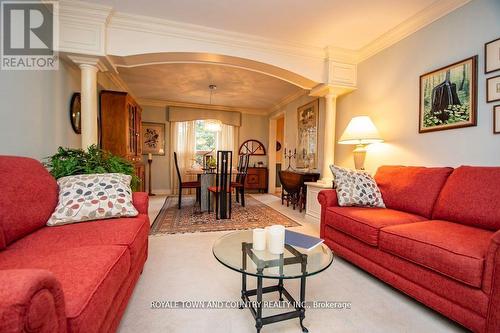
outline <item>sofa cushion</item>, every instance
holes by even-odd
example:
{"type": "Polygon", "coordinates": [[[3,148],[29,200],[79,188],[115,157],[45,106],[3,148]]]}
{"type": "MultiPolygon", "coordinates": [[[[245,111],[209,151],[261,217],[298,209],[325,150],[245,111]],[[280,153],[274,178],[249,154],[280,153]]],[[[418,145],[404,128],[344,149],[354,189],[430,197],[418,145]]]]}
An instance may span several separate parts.
{"type": "Polygon", "coordinates": [[[57,203],[57,198],[58,188],[55,180],[42,165],[40,162],[30,158],[7,156],[0,156],[0,249],[4,248],[9,244],[18,239],[44,226],[54,210],[57,203]]]}
{"type": "Polygon", "coordinates": [[[481,229],[445,221],[434,221],[429,221],[403,225],[387,226],[380,231],[379,248],[383,251],[390,253],[428,268],[461,282],[477,288],[481,287],[482,276],[485,257],[493,232],[481,229]]]}
{"type": "Polygon", "coordinates": [[[97,332],[122,284],[125,280],[130,270],[130,257],[125,246],[94,246],[86,247],[63,249],[49,253],[40,253],[36,250],[30,249],[13,250],[7,249],[0,253],[0,269],[18,269],[27,268],[44,269],[52,272],[61,284],[64,295],[69,332],[97,332]]]}
{"type": "Polygon", "coordinates": [[[377,171],[375,178],[381,192],[385,204],[387,208],[399,210],[431,218],[433,208],[436,200],[446,180],[453,170],[452,168],[436,168],[416,167],[394,166],[382,166],[377,171]]]}
{"type": "Polygon", "coordinates": [[[341,206],[377,207],[381,208],[385,208],[381,193],[375,181],[371,175],[364,171],[342,168],[334,165],[330,165],[330,168],[334,176],[334,181],[338,199],[338,205],[341,206]]]}
{"type": "Polygon", "coordinates": [[[329,207],[325,215],[326,224],[334,228],[373,246],[378,246],[379,230],[386,226],[417,222],[427,220],[420,216],[395,210],[382,208],[341,207],[329,207]]]}
{"type": "Polygon", "coordinates": [[[58,179],[59,193],[58,205],[53,213],[47,223],[48,226],[54,226],[80,222],[99,220],[122,217],[133,217],[138,215],[138,212],[133,205],[132,200],[132,191],[130,185],[132,176],[120,173],[99,173],[95,174],[87,174],[67,176],[58,179]]]}
{"type": "Polygon", "coordinates": [[[500,229],[500,167],[477,167],[463,166],[458,168],[451,174],[442,190],[435,207],[433,215],[433,219],[446,220],[496,231],[500,229]]]}
{"type": "Polygon", "coordinates": [[[149,231],[149,221],[146,215],[139,215],[134,218],[123,218],[81,223],[52,227],[45,227],[19,240],[11,245],[8,249],[32,249],[41,253],[58,251],[69,248],[98,245],[120,245],[127,246],[130,252],[132,266],[135,265],[141,251],[147,242],[149,231]]]}

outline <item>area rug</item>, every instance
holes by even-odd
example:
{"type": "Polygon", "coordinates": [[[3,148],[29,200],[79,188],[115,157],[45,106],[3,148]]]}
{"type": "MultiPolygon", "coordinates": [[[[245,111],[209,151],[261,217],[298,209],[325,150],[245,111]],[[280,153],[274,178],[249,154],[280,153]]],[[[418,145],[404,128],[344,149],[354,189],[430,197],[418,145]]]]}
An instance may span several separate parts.
{"type": "Polygon", "coordinates": [[[248,195],[245,198],[247,206],[243,207],[238,203],[233,203],[231,219],[216,220],[214,212],[209,213],[205,212],[201,213],[198,206],[195,202],[194,196],[183,196],[181,209],[177,209],[177,196],[168,196],[163,206],[153,224],[150,233],[151,235],[166,234],[204,232],[235,230],[261,228],[275,224],[279,224],[288,227],[301,226],[296,222],[248,195]]]}

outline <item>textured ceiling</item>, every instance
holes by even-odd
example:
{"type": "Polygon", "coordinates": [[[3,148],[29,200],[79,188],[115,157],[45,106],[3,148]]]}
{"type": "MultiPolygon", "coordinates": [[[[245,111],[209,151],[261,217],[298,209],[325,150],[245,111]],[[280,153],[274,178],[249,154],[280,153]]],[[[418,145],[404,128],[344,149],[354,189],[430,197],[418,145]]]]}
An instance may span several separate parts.
{"type": "Polygon", "coordinates": [[[299,93],[301,89],[291,84],[276,78],[248,70],[233,67],[205,64],[160,64],[126,68],[121,66],[118,70],[120,75],[136,97],[143,99],[154,99],[171,101],[192,103],[209,104],[210,98],[210,92],[208,88],[209,84],[216,84],[217,88],[212,97],[212,104],[235,107],[258,109],[270,109],[288,96],[299,93]]]}
{"type": "Polygon", "coordinates": [[[161,18],[176,21],[293,42],[319,47],[332,46],[356,50],[362,47],[430,5],[441,0],[355,0],[351,1],[337,0],[203,0],[87,0],[91,2],[112,6],[116,11],[161,18]]]}

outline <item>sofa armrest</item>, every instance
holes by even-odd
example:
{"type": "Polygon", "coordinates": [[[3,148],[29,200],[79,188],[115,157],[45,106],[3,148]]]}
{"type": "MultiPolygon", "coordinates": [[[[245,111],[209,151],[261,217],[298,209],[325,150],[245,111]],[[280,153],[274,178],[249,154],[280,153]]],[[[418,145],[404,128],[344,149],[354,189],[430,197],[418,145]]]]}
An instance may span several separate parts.
{"type": "Polygon", "coordinates": [[[11,270],[0,270],[0,332],[36,332],[43,333],[56,332],[61,333],[66,332],[67,321],[65,311],[64,296],[60,284],[51,272],[45,270],[33,269],[13,269],[11,270]]]}
{"type": "Polygon", "coordinates": [[[318,193],[317,199],[321,206],[321,212],[320,235],[321,238],[325,239],[325,227],[326,209],[329,207],[334,207],[338,205],[337,193],[335,189],[328,189],[322,190],[318,193]]]}
{"type": "Polygon", "coordinates": [[[322,207],[323,208],[338,206],[338,202],[337,193],[335,189],[328,189],[324,190],[321,190],[318,194],[318,201],[322,207]]]}
{"type": "Polygon", "coordinates": [[[488,311],[486,319],[486,332],[500,332],[500,230],[493,235],[487,255],[486,260],[486,264],[483,283],[483,290],[485,290],[489,296],[489,300],[488,311]]]}
{"type": "Polygon", "coordinates": [[[133,192],[132,195],[133,203],[134,207],[138,210],[139,214],[143,214],[147,215],[148,213],[149,198],[147,193],[143,192],[133,192]]]}

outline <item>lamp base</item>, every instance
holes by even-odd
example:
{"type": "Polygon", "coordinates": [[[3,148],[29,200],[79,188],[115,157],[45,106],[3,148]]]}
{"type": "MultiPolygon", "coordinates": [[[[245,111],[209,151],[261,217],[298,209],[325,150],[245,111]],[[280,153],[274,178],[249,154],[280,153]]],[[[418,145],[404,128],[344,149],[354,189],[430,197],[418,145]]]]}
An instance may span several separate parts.
{"type": "Polygon", "coordinates": [[[358,144],[354,150],[353,149],[354,161],[355,169],[360,170],[365,170],[364,165],[366,154],[366,145],[362,144],[358,144]]]}

